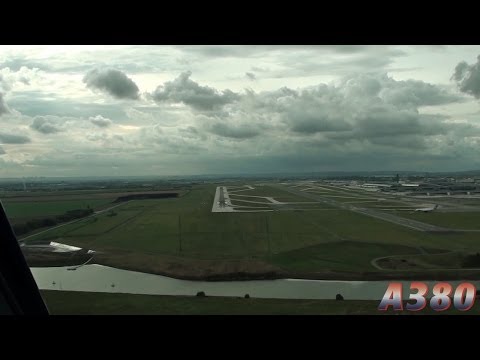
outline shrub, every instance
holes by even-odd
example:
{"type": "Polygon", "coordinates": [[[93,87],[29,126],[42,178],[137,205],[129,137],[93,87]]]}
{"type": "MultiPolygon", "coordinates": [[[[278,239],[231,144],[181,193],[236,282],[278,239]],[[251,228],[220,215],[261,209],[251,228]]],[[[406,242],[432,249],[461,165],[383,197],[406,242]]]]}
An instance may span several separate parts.
{"type": "Polygon", "coordinates": [[[462,267],[465,268],[476,268],[480,267],[480,253],[475,253],[477,254],[466,255],[462,262],[462,267]]]}

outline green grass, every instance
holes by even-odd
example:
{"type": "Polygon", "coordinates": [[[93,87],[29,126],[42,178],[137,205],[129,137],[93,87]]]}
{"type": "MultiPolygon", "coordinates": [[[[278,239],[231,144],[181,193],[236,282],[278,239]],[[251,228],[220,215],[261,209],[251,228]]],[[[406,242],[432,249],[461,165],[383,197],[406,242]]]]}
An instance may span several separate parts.
{"type": "Polygon", "coordinates": [[[391,310],[384,312],[376,310],[380,301],[347,300],[343,301],[327,300],[308,300],[241,298],[215,297],[166,296],[98,293],[52,291],[42,291],[42,295],[51,314],[56,315],[390,315],[394,314],[411,315],[441,315],[450,314],[476,315],[480,314],[480,307],[477,302],[472,309],[467,312],[461,312],[453,308],[440,313],[432,310],[428,307],[418,312],[411,312],[407,311],[395,312],[391,310]]]}
{"type": "Polygon", "coordinates": [[[81,200],[85,198],[115,198],[137,192],[154,192],[158,191],[163,192],[178,192],[180,197],[188,191],[187,189],[147,189],[143,187],[137,188],[115,189],[101,189],[79,190],[46,190],[29,192],[31,191],[8,191],[0,192],[2,199],[7,199],[13,201],[23,201],[26,199],[37,198],[41,198],[46,201],[51,200],[58,200],[58,197],[61,197],[61,200],[81,200]]]}
{"type": "MultiPolygon", "coordinates": [[[[466,229],[480,229],[480,212],[433,212],[426,213],[416,212],[412,213],[408,212],[402,212],[401,216],[420,221],[440,226],[449,228],[466,229]]],[[[480,240],[480,232],[478,236],[480,240]]]]}
{"type": "Polygon", "coordinates": [[[344,271],[378,271],[370,264],[370,260],[382,256],[410,254],[417,254],[420,252],[416,248],[392,244],[380,244],[356,242],[345,241],[343,242],[334,242],[306,247],[270,256],[268,260],[272,263],[286,270],[296,272],[312,272],[331,269],[333,268],[344,271]]]}
{"type": "MultiPolygon", "coordinates": [[[[85,248],[112,253],[116,250],[139,253],[159,256],[164,255],[196,260],[238,260],[255,258],[287,270],[312,272],[325,270],[376,271],[369,263],[373,258],[398,254],[415,254],[419,246],[429,249],[478,252],[480,248],[479,233],[432,234],[413,230],[378,219],[346,210],[333,208],[327,211],[284,211],[241,213],[212,213],[211,209],[216,185],[198,185],[180,198],[141,200],[126,203],[115,209],[116,216],[101,215],[70,224],[34,237],[29,240],[49,239],[85,248]]],[[[257,191],[265,196],[286,193],[282,190],[266,186],[257,191]]],[[[299,204],[291,207],[307,206],[299,204]]],[[[437,213],[423,214],[429,216],[437,213]]],[[[321,208],[329,207],[322,204],[321,208]]],[[[462,215],[456,213],[447,215],[462,215]]]]}
{"type": "Polygon", "coordinates": [[[82,227],[78,227],[70,231],[64,231],[63,234],[69,237],[84,236],[96,236],[104,234],[109,232],[124,224],[128,221],[134,217],[139,215],[140,212],[134,210],[130,211],[119,208],[114,210],[116,214],[115,216],[110,216],[106,213],[101,214],[86,221],[82,227]]]}
{"type": "MultiPolygon", "coordinates": [[[[243,191],[237,193],[233,192],[232,195],[233,196],[237,195],[254,196],[273,197],[275,200],[283,202],[298,202],[311,201],[304,198],[284,191],[280,189],[270,186],[259,186],[255,185],[253,190],[243,191]]],[[[269,200],[258,198],[250,198],[242,196],[238,196],[238,198],[248,200],[257,201],[267,201],[269,200]]]]}
{"type": "Polygon", "coordinates": [[[346,195],[344,196],[330,196],[321,195],[323,198],[327,198],[340,203],[349,203],[353,201],[354,202],[360,202],[369,201],[376,200],[371,198],[365,197],[355,197],[346,195]]]}
{"type": "Polygon", "coordinates": [[[352,205],[363,207],[367,207],[388,208],[397,208],[414,209],[419,206],[414,205],[410,205],[403,203],[399,202],[387,201],[375,201],[375,200],[372,202],[367,202],[363,204],[354,204],[352,205]]]}
{"type": "Polygon", "coordinates": [[[237,204],[231,203],[234,205],[236,211],[254,211],[258,212],[260,210],[264,211],[263,210],[267,211],[268,210],[272,210],[272,207],[270,206],[264,206],[266,205],[255,207],[257,206],[251,206],[245,207],[245,205],[240,205],[243,207],[236,207],[235,205],[237,204]]]}
{"type": "Polygon", "coordinates": [[[422,269],[452,269],[473,268],[477,268],[480,266],[464,266],[464,261],[467,254],[460,252],[450,252],[446,253],[434,254],[415,256],[405,256],[383,259],[378,262],[379,265],[385,268],[390,268],[395,267],[399,268],[422,269]]]}
{"type": "Polygon", "coordinates": [[[81,200],[70,200],[27,202],[13,201],[5,200],[3,203],[5,207],[6,213],[9,218],[27,218],[59,215],[64,213],[67,211],[77,209],[86,209],[88,206],[93,209],[100,207],[113,201],[113,199],[85,199],[81,200]]]}

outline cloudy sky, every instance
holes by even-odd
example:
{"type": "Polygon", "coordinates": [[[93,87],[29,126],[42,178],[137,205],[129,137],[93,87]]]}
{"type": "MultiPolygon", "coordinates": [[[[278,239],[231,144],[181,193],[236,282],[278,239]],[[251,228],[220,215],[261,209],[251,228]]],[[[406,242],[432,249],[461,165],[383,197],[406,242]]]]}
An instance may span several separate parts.
{"type": "Polygon", "coordinates": [[[385,170],[447,171],[480,169],[480,46],[198,46],[0,46],[0,177],[41,176],[170,175],[287,172],[385,170]]]}

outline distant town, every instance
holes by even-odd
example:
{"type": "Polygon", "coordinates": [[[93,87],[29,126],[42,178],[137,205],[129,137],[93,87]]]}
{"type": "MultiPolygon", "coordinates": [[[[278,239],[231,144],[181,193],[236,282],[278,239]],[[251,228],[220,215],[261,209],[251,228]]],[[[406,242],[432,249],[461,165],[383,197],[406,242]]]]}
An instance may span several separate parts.
{"type": "Polygon", "coordinates": [[[413,193],[419,195],[433,195],[442,194],[449,195],[464,194],[468,195],[480,193],[480,171],[441,173],[399,172],[345,172],[286,174],[215,175],[168,176],[160,177],[149,176],[101,177],[35,177],[13,178],[0,178],[0,196],[2,192],[21,191],[30,192],[39,191],[82,190],[135,189],[141,188],[151,190],[171,188],[175,189],[191,184],[214,183],[220,181],[224,183],[237,182],[240,178],[244,181],[252,180],[257,181],[320,180],[327,180],[334,184],[393,193],[413,193]]]}

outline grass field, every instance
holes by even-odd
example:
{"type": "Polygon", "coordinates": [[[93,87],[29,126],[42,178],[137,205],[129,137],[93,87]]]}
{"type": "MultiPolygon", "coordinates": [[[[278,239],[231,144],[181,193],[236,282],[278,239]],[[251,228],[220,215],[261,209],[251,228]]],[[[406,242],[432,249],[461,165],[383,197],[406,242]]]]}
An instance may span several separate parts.
{"type": "Polygon", "coordinates": [[[56,315],[390,315],[394,314],[411,315],[453,315],[480,315],[480,306],[477,302],[472,309],[466,312],[461,312],[453,308],[443,312],[436,312],[428,307],[421,311],[415,312],[404,311],[400,312],[389,311],[383,312],[377,310],[379,301],[372,301],[350,300],[346,301],[326,300],[298,300],[210,297],[162,296],[75,292],[50,291],[42,291],[42,295],[51,314],[56,315]]]}
{"type": "Polygon", "coordinates": [[[252,190],[235,192],[235,189],[228,191],[233,200],[233,198],[256,201],[267,201],[266,199],[256,198],[250,198],[246,196],[263,196],[272,197],[276,200],[282,202],[308,202],[309,200],[299,196],[294,195],[278,189],[263,185],[255,185],[255,188],[252,190]]]}
{"type": "MultiPolygon", "coordinates": [[[[2,195],[1,199],[6,211],[7,215],[10,219],[26,219],[38,217],[45,217],[63,214],[70,210],[91,208],[96,210],[100,210],[106,207],[119,197],[127,195],[142,193],[138,191],[98,190],[84,190],[82,191],[60,191],[50,192],[46,191],[30,193],[31,192],[21,192],[7,193],[2,195]]],[[[149,191],[149,193],[176,192],[181,196],[188,192],[185,190],[172,190],[170,191],[149,191]]]]}
{"type": "Polygon", "coordinates": [[[112,202],[115,198],[105,198],[101,199],[89,198],[91,199],[68,200],[46,201],[17,201],[7,200],[3,201],[4,206],[8,217],[13,219],[20,218],[28,218],[44,216],[60,215],[70,210],[91,208],[96,209],[112,202]]]}
{"type": "MultiPolygon", "coordinates": [[[[208,209],[172,206],[178,199],[147,200],[130,203],[116,209],[118,215],[112,217],[102,214],[95,219],[90,219],[58,229],[40,236],[45,239],[59,237],[71,244],[81,246],[90,246],[100,250],[104,247],[117,247],[128,250],[138,250],[142,249],[154,252],[206,258],[237,258],[246,256],[267,254],[269,246],[272,253],[277,253],[313,245],[346,240],[355,240],[360,242],[401,243],[414,247],[419,235],[416,232],[375,219],[344,210],[309,212],[234,213],[211,213],[208,209]],[[182,252],[178,250],[182,241],[182,252]],[[127,220],[129,226],[123,226],[127,220]]],[[[199,189],[184,197],[184,201],[192,202],[205,192],[199,189]]]]}
{"type": "MultiPolygon", "coordinates": [[[[466,229],[480,229],[480,212],[432,212],[428,213],[414,212],[413,213],[405,211],[400,214],[401,216],[424,222],[449,228],[466,229]]],[[[479,238],[480,240],[480,233],[479,238]]]]}
{"type": "MultiPolygon", "coordinates": [[[[134,268],[143,271],[158,267],[154,263],[155,255],[160,263],[167,257],[202,266],[198,261],[208,261],[213,273],[225,271],[224,261],[244,261],[246,265],[251,259],[262,263],[269,269],[273,266],[280,273],[316,273],[324,271],[363,271],[382,272],[371,264],[372,259],[394,255],[425,255],[453,250],[475,252],[480,250],[479,233],[430,233],[418,231],[378,219],[320,203],[317,211],[283,211],[240,213],[212,213],[211,209],[216,185],[197,185],[182,197],[165,199],[135,200],[117,207],[114,216],[103,214],[32,237],[28,241],[51,240],[98,251],[113,256],[130,253],[129,264],[138,263],[134,268]],[[221,263],[216,270],[211,261],[221,263]]],[[[253,189],[255,196],[271,196],[276,199],[297,197],[278,188],[263,186],[253,189]]],[[[122,262],[109,259],[109,265],[121,266],[122,262]]],[[[175,267],[170,263],[168,275],[175,275],[175,267]]],[[[472,214],[467,220],[472,227],[476,216],[472,214]]],[[[439,212],[419,215],[431,216],[444,215],[439,212]]],[[[316,204],[298,205],[307,208],[316,204]]]]}
{"type": "Polygon", "coordinates": [[[462,263],[465,256],[459,252],[449,252],[445,253],[417,256],[419,255],[409,255],[387,258],[382,259],[376,263],[386,269],[412,269],[416,270],[421,269],[429,269],[446,268],[457,269],[462,268],[462,263]]]}
{"type": "Polygon", "coordinates": [[[284,269],[294,271],[303,271],[308,272],[317,269],[334,268],[341,271],[371,271],[372,267],[369,260],[387,254],[393,255],[414,254],[418,254],[417,248],[393,244],[381,244],[345,241],[346,242],[334,242],[306,247],[281,253],[270,257],[270,261],[284,269]]]}

